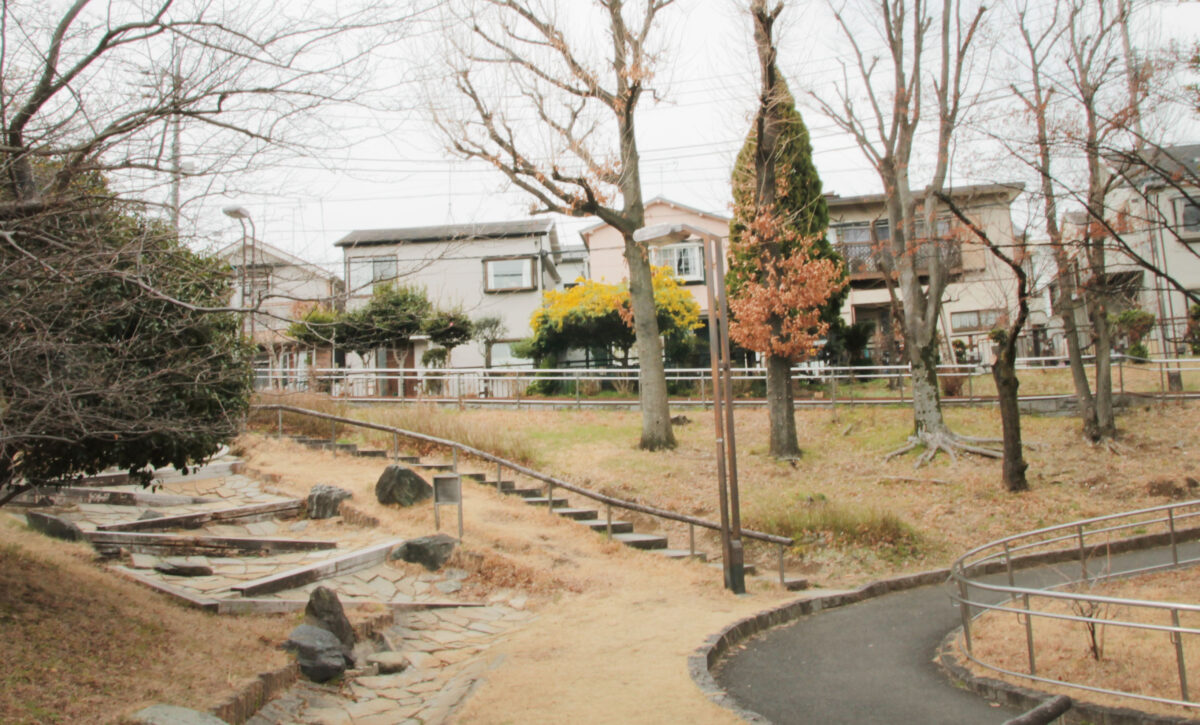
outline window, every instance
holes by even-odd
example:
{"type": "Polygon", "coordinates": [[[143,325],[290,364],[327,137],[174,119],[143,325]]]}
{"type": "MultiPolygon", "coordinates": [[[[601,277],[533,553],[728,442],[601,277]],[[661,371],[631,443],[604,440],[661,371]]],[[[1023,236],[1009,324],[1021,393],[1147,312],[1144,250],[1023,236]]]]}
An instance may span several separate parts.
{"type": "Polygon", "coordinates": [[[528,367],[530,364],[530,359],[518,357],[513,353],[512,347],[516,341],[497,341],[490,344],[490,353],[491,365],[493,368],[516,367],[528,367]]]}
{"type": "Polygon", "coordinates": [[[993,309],[989,310],[982,310],[962,312],[955,312],[951,314],[951,326],[956,331],[981,331],[994,329],[1000,321],[1003,315],[1001,310],[993,309]]]}
{"type": "Polygon", "coordinates": [[[520,257],[516,258],[484,259],[485,281],[485,292],[533,290],[537,288],[534,282],[534,267],[535,257],[520,257]]]}
{"type": "Polygon", "coordinates": [[[702,246],[698,243],[685,243],[656,247],[652,247],[650,251],[650,261],[653,266],[668,266],[678,278],[685,282],[703,282],[705,278],[702,246]]]}
{"type": "Polygon", "coordinates": [[[248,267],[244,272],[242,292],[244,303],[252,305],[267,296],[270,290],[270,267],[248,267]]]}
{"type": "Polygon", "coordinates": [[[1181,236],[1194,237],[1200,237],[1200,204],[1190,199],[1181,198],[1175,200],[1177,225],[1178,232],[1181,236]]]}
{"type": "Polygon", "coordinates": [[[398,275],[398,263],[396,257],[386,256],[378,257],[359,257],[348,260],[347,278],[351,294],[361,295],[371,293],[377,286],[396,282],[398,275]]]}

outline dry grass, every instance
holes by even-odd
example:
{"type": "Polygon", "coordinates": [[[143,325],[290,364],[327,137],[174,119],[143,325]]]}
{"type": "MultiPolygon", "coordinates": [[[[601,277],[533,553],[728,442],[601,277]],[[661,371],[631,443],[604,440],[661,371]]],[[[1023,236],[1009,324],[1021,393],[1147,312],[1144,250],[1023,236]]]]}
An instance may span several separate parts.
{"type": "Polygon", "coordinates": [[[218,703],[258,673],[285,665],[288,657],[276,648],[296,622],[291,618],[221,618],[178,607],[146,589],[100,570],[89,547],[49,540],[6,518],[0,522],[0,639],[6,651],[0,674],[0,723],[54,723],[113,722],[134,709],[160,701],[204,709],[218,703]]]}
{"type": "MultiPolygon", "coordinates": [[[[1098,624],[1097,635],[1104,656],[1098,661],[1092,657],[1091,638],[1084,623],[1034,617],[1036,663],[1039,676],[1149,696],[1180,699],[1175,650],[1167,633],[1098,624]]],[[[992,612],[980,617],[972,627],[973,653],[982,660],[1013,671],[1028,672],[1024,624],[1015,614],[992,612]]],[[[1113,597],[1196,604],[1200,581],[1200,567],[1080,587],[1073,591],[1113,597]]],[[[1034,683],[1034,687],[1113,706],[1128,707],[1170,715],[1196,717],[1198,710],[1083,692],[1077,689],[1034,683]]],[[[1125,607],[1101,607],[1091,617],[1166,625],[1172,624],[1167,611],[1125,607]]],[[[1200,637],[1185,635],[1183,640],[1187,670],[1192,680],[1200,671],[1200,637]]],[[[1030,602],[1034,610],[1078,616],[1079,612],[1067,603],[1035,598],[1030,602]]],[[[1028,685],[1030,680],[998,674],[974,664],[969,667],[978,674],[1028,685]]],[[[1200,628],[1200,614],[1182,613],[1180,622],[1183,627],[1200,628]]]]}

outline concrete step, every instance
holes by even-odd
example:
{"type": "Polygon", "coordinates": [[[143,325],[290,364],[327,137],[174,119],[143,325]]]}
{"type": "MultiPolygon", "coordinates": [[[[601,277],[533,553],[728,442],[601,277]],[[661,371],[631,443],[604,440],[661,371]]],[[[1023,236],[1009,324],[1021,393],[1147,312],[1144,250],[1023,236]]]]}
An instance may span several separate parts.
{"type": "Polygon", "coordinates": [[[633,548],[644,550],[666,549],[668,545],[668,541],[667,537],[658,535],[639,533],[622,533],[620,534],[614,534],[613,539],[633,548]]]}
{"type": "Polygon", "coordinates": [[[387,458],[390,452],[386,450],[371,449],[367,450],[361,449],[355,452],[356,457],[375,458],[387,458]]]}
{"type": "MultiPolygon", "coordinates": [[[[745,563],[743,568],[745,576],[756,576],[758,573],[757,566],[752,563],[745,563]]],[[[723,570],[723,563],[719,560],[708,562],[709,566],[719,570],[723,570]]],[[[776,574],[776,580],[777,578],[777,572],[776,574]]]]}
{"type": "MultiPolygon", "coordinates": [[[[551,501],[543,496],[538,497],[533,497],[525,498],[525,503],[530,505],[541,506],[545,506],[551,501]]],[[[552,503],[552,507],[564,507],[568,504],[568,499],[564,497],[554,497],[552,503]]]]}
{"type": "MultiPolygon", "coordinates": [[[[603,534],[607,529],[605,520],[601,518],[594,519],[578,520],[577,523],[587,526],[593,530],[603,534]]],[[[632,522],[614,520],[612,523],[612,530],[614,534],[621,533],[630,533],[634,530],[632,522]]]]}
{"type": "Polygon", "coordinates": [[[487,473],[471,472],[465,472],[461,473],[462,477],[473,481],[481,483],[485,481],[487,476],[487,473]]]}
{"type": "Polygon", "coordinates": [[[598,518],[599,514],[598,510],[592,509],[573,508],[565,507],[554,508],[554,513],[564,517],[576,520],[593,519],[598,518]]]}
{"type": "Polygon", "coordinates": [[[452,463],[434,463],[415,462],[406,464],[411,468],[416,470],[435,471],[452,471],[454,467],[452,463]]]}
{"type": "MultiPolygon", "coordinates": [[[[506,479],[500,482],[500,490],[503,492],[510,492],[516,488],[516,481],[506,479]]],[[[492,480],[486,480],[478,481],[481,485],[493,488],[496,488],[496,482],[493,478],[492,480]]]]}
{"type": "Polygon", "coordinates": [[[690,550],[676,549],[668,549],[658,549],[654,552],[672,559],[685,559],[692,558],[703,563],[707,561],[707,553],[698,551],[693,554],[690,550]]]}
{"type": "Polygon", "coordinates": [[[523,498],[534,498],[543,497],[544,493],[542,488],[510,488],[508,489],[502,489],[506,494],[519,496],[523,498]]]}

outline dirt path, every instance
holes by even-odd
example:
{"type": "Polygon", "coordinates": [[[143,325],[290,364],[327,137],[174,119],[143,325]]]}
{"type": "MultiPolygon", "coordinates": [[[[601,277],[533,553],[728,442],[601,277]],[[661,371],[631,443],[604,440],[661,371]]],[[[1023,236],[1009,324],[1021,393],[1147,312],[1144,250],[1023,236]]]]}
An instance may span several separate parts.
{"type": "MultiPolygon", "coordinates": [[[[517,588],[529,593],[529,609],[539,617],[494,646],[491,652],[504,657],[454,719],[460,722],[653,722],[734,723],[740,720],[710,701],[696,687],[687,673],[687,658],[710,635],[735,620],[795,597],[767,583],[751,582],[749,596],[737,597],[722,589],[720,570],[700,563],[672,561],[621,546],[568,521],[473,483],[464,490],[464,552],[486,558],[476,595],[484,598],[488,589],[517,588]]],[[[334,483],[354,492],[353,505],[380,519],[381,527],[402,537],[433,533],[433,515],[427,506],[406,510],[387,509],[374,503],[373,486],[384,464],[377,460],[338,458],[268,439],[248,438],[241,448],[252,469],[280,478],[276,487],[301,496],[315,483],[334,483]]]]}

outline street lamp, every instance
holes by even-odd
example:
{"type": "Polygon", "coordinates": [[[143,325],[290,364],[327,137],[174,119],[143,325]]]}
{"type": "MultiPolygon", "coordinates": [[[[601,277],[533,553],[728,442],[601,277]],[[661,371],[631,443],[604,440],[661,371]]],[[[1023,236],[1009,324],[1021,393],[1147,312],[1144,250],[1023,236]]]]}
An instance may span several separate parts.
{"type": "MultiPolygon", "coordinates": [[[[224,206],[222,211],[226,216],[238,220],[242,230],[242,257],[240,269],[240,298],[241,306],[245,309],[248,288],[247,257],[248,240],[252,246],[256,230],[253,220],[248,210],[241,206],[236,205],[224,206]],[[248,236],[246,226],[248,221],[250,225],[250,233],[248,236]]],[[[257,306],[257,302],[253,302],[251,311],[249,315],[250,342],[255,343],[255,321],[253,310],[257,306]]],[[[245,317],[243,323],[243,333],[245,333],[245,317]]],[[[253,259],[253,250],[250,254],[251,262],[253,259]]]]}
{"type": "Polygon", "coordinates": [[[724,263],[721,237],[686,224],[662,224],[634,231],[634,241],[651,246],[678,243],[690,238],[702,239],[708,309],[709,338],[713,385],[713,403],[724,577],[726,588],[738,594],[745,593],[744,553],[741,538],[740,510],[733,411],[732,382],[728,328],[729,317],[725,292],[724,263]]]}

